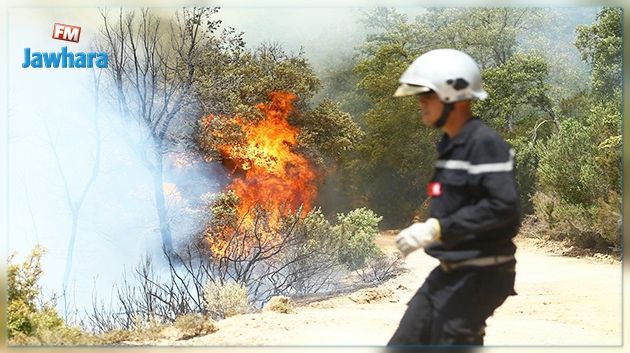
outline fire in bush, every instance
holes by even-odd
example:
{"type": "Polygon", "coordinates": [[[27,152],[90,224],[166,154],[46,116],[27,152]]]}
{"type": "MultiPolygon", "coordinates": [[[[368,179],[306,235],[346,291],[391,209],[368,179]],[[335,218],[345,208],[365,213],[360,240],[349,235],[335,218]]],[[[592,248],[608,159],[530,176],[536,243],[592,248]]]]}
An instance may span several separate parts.
{"type": "MultiPolygon", "coordinates": [[[[239,200],[236,210],[240,224],[246,227],[255,227],[257,222],[255,208],[262,207],[269,213],[268,225],[269,230],[265,235],[265,241],[270,244],[279,239],[277,232],[282,217],[300,210],[303,217],[310,211],[317,193],[316,181],[318,177],[315,170],[307,158],[296,150],[299,128],[291,125],[288,119],[293,111],[293,102],[298,97],[292,93],[279,91],[270,93],[271,103],[260,103],[256,107],[262,114],[262,120],[246,119],[237,116],[232,117],[209,115],[201,120],[202,129],[215,138],[220,138],[230,129],[218,124],[222,121],[228,121],[244,135],[238,143],[220,143],[217,147],[223,162],[235,178],[228,188],[234,191],[239,200]]],[[[215,234],[208,239],[214,253],[225,253],[230,244],[231,230],[224,234],[215,234]]]]}
{"type": "Polygon", "coordinates": [[[82,68],[90,68],[94,67],[101,68],[108,68],[108,55],[104,52],[79,52],[73,53],[68,51],[67,47],[62,47],[60,52],[52,52],[48,53],[36,52],[31,52],[31,48],[24,48],[24,61],[21,66],[24,68],[82,68]]]}

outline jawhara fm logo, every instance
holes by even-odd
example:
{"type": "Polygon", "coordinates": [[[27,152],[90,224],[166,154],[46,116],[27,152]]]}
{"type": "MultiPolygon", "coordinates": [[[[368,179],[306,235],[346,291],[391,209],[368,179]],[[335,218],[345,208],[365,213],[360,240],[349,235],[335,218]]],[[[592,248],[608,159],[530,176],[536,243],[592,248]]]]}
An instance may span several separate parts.
{"type": "MultiPolygon", "coordinates": [[[[36,69],[47,68],[108,68],[108,55],[104,52],[73,52],[69,51],[67,46],[62,46],[59,52],[46,52],[32,51],[31,48],[24,48],[24,60],[22,64],[22,68],[32,68],[36,69]]],[[[53,27],[52,39],[60,40],[69,42],[78,43],[80,39],[81,31],[81,27],[59,23],[55,23],[53,27]]]]}

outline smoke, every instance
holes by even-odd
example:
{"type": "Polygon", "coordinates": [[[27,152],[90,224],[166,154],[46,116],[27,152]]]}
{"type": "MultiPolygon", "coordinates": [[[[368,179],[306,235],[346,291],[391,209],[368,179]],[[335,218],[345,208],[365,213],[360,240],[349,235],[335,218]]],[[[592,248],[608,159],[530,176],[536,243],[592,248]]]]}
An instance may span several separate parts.
{"type": "MultiPolygon", "coordinates": [[[[81,9],[58,10],[42,9],[11,9],[8,19],[11,33],[20,33],[9,40],[9,185],[9,253],[16,252],[18,262],[38,244],[48,249],[43,261],[42,287],[45,295],[61,294],[73,222],[73,208],[77,216],[73,263],[67,290],[69,307],[82,312],[91,308],[93,294],[106,302],[110,301],[114,284],[121,282],[124,273],[129,274],[147,254],[154,260],[164,259],[155,204],[152,177],[142,159],[150,148],[144,127],[132,121],[125,121],[111,104],[112,91],[106,84],[108,73],[103,69],[23,69],[24,48],[31,48],[31,52],[59,52],[62,46],[67,46],[69,52],[89,52],[100,23],[97,9],[81,9]],[[80,43],[61,42],[50,38],[54,22],[82,26],[80,43]],[[94,79],[101,74],[100,88],[95,96],[94,79]]],[[[164,178],[174,243],[184,243],[199,230],[205,217],[202,199],[203,194],[219,192],[225,182],[221,167],[202,162],[177,164],[177,153],[165,156],[164,178]]],[[[60,313],[65,311],[60,300],[58,304],[60,313]]]]}
{"type": "MultiPolygon", "coordinates": [[[[226,26],[231,26],[244,33],[244,39],[251,49],[263,42],[278,42],[287,52],[296,53],[302,51],[318,73],[332,66],[351,59],[356,53],[356,48],[364,41],[367,34],[374,32],[360,21],[364,14],[372,7],[367,7],[362,3],[353,4],[346,3],[344,7],[327,7],[323,4],[319,7],[305,7],[295,6],[262,8],[258,7],[228,7],[222,8],[218,15],[226,26]]],[[[417,4],[411,4],[407,7],[401,7],[396,10],[412,18],[425,12],[426,8],[417,7],[417,4]]],[[[393,4],[381,3],[370,6],[392,6],[393,4]]]]}

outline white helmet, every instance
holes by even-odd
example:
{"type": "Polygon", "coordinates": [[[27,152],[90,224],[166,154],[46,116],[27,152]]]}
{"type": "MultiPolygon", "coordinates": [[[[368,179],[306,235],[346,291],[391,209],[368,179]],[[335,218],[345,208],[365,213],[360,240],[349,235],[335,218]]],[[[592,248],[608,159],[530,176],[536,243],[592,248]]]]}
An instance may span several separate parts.
{"type": "Polygon", "coordinates": [[[484,100],[488,95],[482,86],[480,70],[473,58],[463,52],[452,49],[436,49],[419,56],[407,69],[402,75],[399,80],[401,84],[394,94],[395,97],[419,94],[430,90],[435,91],[441,100],[446,103],[450,103],[462,100],[477,99],[484,100]]]}

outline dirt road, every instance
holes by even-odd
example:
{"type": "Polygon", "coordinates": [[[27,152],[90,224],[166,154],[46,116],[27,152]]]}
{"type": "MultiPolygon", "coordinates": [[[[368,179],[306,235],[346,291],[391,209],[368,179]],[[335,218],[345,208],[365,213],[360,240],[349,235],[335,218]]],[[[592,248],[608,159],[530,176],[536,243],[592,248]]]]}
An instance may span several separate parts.
{"type": "MultiPolygon", "coordinates": [[[[489,320],[485,342],[489,345],[617,345],[621,343],[621,304],[622,264],[589,258],[577,258],[554,255],[533,245],[529,241],[519,240],[516,290],[519,294],[508,299],[489,320]]],[[[338,297],[300,307],[293,314],[283,314],[271,312],[236,316],[218,322],[219,332],[183,341],[161,343],[182,345],[384,345],[395,329],[405,309],[405,304],[421,284],[428,273],[436,264],[435,260],[419,251],[407,257],[405,264],[408,272],[383,284],[367,293],[373,296],[371,303],[360,304],[352,300],[352,295],[338,297]]],[[[393,251],[393,235],[379,238],[379,245],[387,251],[393,251]]]]}

